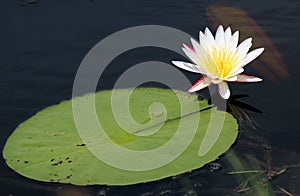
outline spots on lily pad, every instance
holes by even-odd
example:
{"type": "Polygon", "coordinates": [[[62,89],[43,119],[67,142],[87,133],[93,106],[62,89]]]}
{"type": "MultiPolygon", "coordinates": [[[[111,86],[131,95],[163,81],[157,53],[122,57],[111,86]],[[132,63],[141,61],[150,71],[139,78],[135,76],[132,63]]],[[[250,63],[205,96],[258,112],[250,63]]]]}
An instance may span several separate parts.
{"type": "Polygon", "coordinates": [[[58,157],[60,158],[53,158],[50,160],[50,164],[53,166],[57,166],[62,164],[65,163],[72,163],[73,162],[70,157],[66,157],[64,158],[58,157]]]}

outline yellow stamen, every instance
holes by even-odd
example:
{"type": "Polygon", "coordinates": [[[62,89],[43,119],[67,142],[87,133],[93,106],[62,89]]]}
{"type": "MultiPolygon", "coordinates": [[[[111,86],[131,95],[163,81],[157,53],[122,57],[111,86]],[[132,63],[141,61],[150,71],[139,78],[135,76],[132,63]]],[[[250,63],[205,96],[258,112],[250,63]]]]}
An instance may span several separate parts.
{"type": "Polygon", "coordinates": [[[208,60],[206,67],[209,72],[215,76],[216,76],[221,79],[227,79],[229,75],[233,70],[236,66],[238,62],[238,55],[230,49],[225,47],[220,49],[216,49],[215,47],[206,55],[208,55],[207,62],[208,60]]]}

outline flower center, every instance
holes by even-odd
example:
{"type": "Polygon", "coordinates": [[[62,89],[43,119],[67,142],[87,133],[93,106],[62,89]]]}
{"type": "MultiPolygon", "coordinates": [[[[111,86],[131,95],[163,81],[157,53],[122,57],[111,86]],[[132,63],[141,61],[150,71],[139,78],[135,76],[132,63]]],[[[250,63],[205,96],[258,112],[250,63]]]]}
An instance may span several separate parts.
{"type": "Polygon", "coordinates": [[[237,52],[233,51],[229,48],[224,47],[222,48],[217,49],[214,47],[213,47],[210,54],[210,61],[208,65],[207,66],[208,70],[215,76],[221,79],[227,79],[230,75],[230,74],[234,69],[236,66],[238,61],[238,57],[237,52]]]}

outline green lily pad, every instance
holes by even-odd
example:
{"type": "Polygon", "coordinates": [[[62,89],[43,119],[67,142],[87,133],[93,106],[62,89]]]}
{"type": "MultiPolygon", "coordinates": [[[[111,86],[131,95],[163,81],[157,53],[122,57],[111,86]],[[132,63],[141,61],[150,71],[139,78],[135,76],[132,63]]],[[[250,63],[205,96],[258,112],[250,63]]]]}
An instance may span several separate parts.
{"type": "Polygon", "coordinates": [[[229,149],[236,139],[238,132],[238,126],[236,121],[230,114],[219,111],[209,105],[205,100],[199,101],[196,96],[181,91],[152,88],[138,88],[134,89],[125,89],[101,91],[94,94],[89,94],[69,100],[47,108],[39,112],[26,121],[19,125],[9,138],[4,148],[3,155],[9,167],[22,175],[39,181],[69,183],[79,185],[101,184],[114,185],[125,185],[153,181],[182,173],[199,168],[215,159],[229,149]],[[215,125],[220,122],[215,119],[223,119],[221,128],[215,125]],[[206,149],[199,149],[206,145],[206,149]]]}

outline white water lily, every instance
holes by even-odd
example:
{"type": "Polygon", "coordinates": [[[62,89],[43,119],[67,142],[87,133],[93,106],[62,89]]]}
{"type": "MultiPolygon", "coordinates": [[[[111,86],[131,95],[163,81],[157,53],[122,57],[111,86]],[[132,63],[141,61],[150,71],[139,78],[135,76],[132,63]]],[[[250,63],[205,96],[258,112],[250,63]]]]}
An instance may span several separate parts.
{"type": "Polygon", "coordinates": [[[183,44],[183,50],[188,57],[192,60],[194,64],[178,61],[172,61],[173,64],[188,71],[199,73],[203,75],[200,79],[196,81],[188,91],[193,92],[198,91],[212,84],[217,84],[220,95],[225,99],[230,98],[230,91],[227,82],[258,82],[263,80],[257,77],[241,74],[244,70],[243,67],[256,58],[263,52],[264,48],[259,48],[247,53],[252,45],[252,39],[250,38],[246,39],[238,45],[239,32],[237,30],[233,35],[229,26],[224,32],[224,28],[220,25],[217,30],[215,38],[207,27],[203,34],[200,30],[199,37],[200,43],[191,38],[192,47],[183,44]]]}

